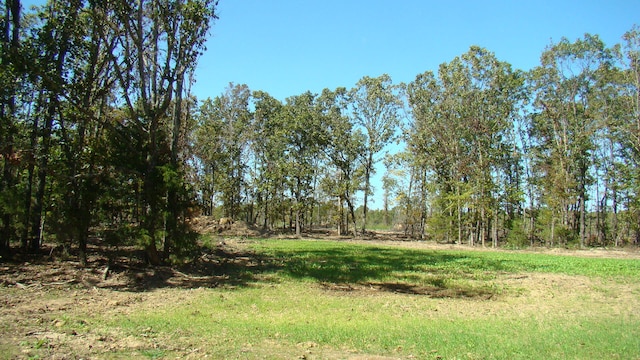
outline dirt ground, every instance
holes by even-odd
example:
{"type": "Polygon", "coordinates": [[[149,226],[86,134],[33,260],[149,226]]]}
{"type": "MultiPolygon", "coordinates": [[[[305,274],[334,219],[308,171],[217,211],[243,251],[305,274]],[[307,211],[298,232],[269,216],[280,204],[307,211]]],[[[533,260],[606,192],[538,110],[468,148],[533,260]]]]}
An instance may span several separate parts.
{"type": "MultiPolygon", "coordinates": [[[[84,268],[72,258],[65,258],[54,249],[43,249],[50,255],[10,262],[0,263],[0,359],[9,358],[29,359],[42,354],[51,359],[74,359],[89,358],[109,352],[153,348],[154,344],[151,338],[126,336],[122,334],[108,334],[85,331],[91,324],[74,321],[74,314],[112,313],[121,314],[141,308],[152,308],[186,295],[184,290],[232,285],[244,279],[228,276],[237,266],[246,269],[263,266],[263,260],[243,248],[243,237],[260,232],[241,223],[218,232],[218,227],[212,230],[221,236],[219,246],[212,250],[203,250],[196,262],[179,267],[147,267],[133,249],[103,250],[92,244],[89,259],[89,266],[84,268]],[[240,234],[240,238],[223,238],[230,232],[235,235],[240,234]]],[[[527,275],[505,281],[529,288],[533,296],[548,297],[549,289],[587,287],[592,280],[556,275],[527,275]]],[[[309,236],[372,244],[373,243],[411,248],[452,250],[471,248],[462,246],[400,240],[390,234],[378,234],[367,240],[357,240],[334,236],[330,233],[317,233],[309,236]]],[[[638,250],[617,250],[597,249],[578,251],[559,249],[533,249],[528,251],[587,257],[640,258],[638,250]]],[[[188,349],[172,349],[184,358],[200,358],[188,349]]],[[[472,249],[479,251],[507,251],[476,248],[472,249]]],[[[533,299],[528,306],[541,306],[533,299]]],[[[618,295],[633,297],[633,292],[618,295]]],[[[638,301],[628,301],[629,305],[638,301]]]]}

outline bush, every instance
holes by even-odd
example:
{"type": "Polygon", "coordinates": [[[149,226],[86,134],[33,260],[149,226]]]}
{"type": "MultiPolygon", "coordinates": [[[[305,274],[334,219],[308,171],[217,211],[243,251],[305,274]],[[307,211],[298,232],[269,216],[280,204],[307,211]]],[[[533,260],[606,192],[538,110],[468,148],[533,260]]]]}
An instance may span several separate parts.
{"type": "Polygon", "coordinates": [[[530,244],[529,237],[524,228],[523,220],[518,219],[513,221],[511,229],[508,230],[506,238],[506,247],[517,249],[528,247],[530,244]]]}

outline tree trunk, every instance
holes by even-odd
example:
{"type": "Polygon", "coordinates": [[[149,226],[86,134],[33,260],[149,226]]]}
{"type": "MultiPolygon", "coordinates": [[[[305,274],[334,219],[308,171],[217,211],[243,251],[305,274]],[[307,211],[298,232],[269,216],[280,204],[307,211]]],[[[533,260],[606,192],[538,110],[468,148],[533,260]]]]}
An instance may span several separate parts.
{"type": "Polygon", "coordinates": [[[362,235],[364,236],[366,233],[367,220],[368,204],[368,197],[370,185],[370,179],[373,163],[373,151],[369,150],[368,156],[365,167],[365,184],[364,197],[363,212],[363,216],[362,235]]]}
{"type": "Polygon", "coordinates": [[[579,223],[579,227],[580,247],[583,248],[585,247],[586,233],[586,215],[585,202],[586,198],[585,193],[585,186],[584,181],[581,185],[580,195],[579,202],[580,200],[579,207],[579,217],[580,215],[579,223]]]}
{"type": "Polygon", "coordinates": [[[296,237],[301,238],[301,227],[300,210],[297,208],[296,207],[295,214],[295,231],[296,237]]]}
{"type": "Polygon", "coordinates": [[[36,253],[40,247],[40,240],[42,236],[42,223],[44,200],[45,195],[48,169],[48,163],[50,151],[50,142],[54,116],[56,108],[54,99],[52,97],[46,113],[46,119],[42,137],[42,153],[39,155],[41,159],[38,169],[38,186],[34,200],[32,219],[32,235],[29,246],[29,252],[36,253]]]}
{"type": "MultiPolygon", "coordinates": [[[[164,256],[168,257],[172,250],[172,247],[178,236],[178,226],[180,219],[180,214],[182,210],[179,205],[178,190],[176,187],[175,180],[172,180],[173,184],[169,184],[167,193],[168,209],[167,225],[166,229],[167,235],[164,242],[164,256]]],[[[173,127],[171,147],[171,154],[170,163],[172,170],[179,174],[179,158],[178,160],[180,136],[182,125],[182,104],[183,80],[181,77],[176,83],[173,119],[173,127]]]]}

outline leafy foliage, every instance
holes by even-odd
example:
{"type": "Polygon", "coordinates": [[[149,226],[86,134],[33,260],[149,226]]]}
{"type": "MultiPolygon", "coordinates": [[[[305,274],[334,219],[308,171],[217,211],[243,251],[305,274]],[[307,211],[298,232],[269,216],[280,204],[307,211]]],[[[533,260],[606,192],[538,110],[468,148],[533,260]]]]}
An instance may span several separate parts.
{"type": "Polygon", "coordinates": [[[542,51],[540,66],[524,73],[477,45],[433,71],[422,72],[408,85],[394,83],[389,75],[365,76],[351,88],[324,89],[321,94],[306,92],[281,100],[242,84],[231,84],[221,96],[199,101],[188,90],[217,12],[217,0],[87,2],[79,0],[53,1],[22,14],[21,1],[7,0],[0,43],[0,251],[5,255],[18,245],[25,252],[37,253],[45,240],[75,249],[84,264],[89,240],[97,233],[114,245],[134,244],[144,249],[149,262],[156,264],[188,251],[196,244],[187,219],[199,213],[259,224],[265,229],[295,232],[299,236],[317,226],[337,229],[339,234],[365,235],[368,227],[398,229],[413,238],[484,245],[625,245],[640,240],[640,175],[640,121],[637,26],[624,35],[622,43],[609,48],[594,34],[572,41],[564,39],[542,51]],[[374,188],[371,180],[381,159],[386,169],[383,182],[384,210],[370,213],[369,204],[374,188]],[[403,152],[389,154],[392,145],[406,145],[403,152]]]}

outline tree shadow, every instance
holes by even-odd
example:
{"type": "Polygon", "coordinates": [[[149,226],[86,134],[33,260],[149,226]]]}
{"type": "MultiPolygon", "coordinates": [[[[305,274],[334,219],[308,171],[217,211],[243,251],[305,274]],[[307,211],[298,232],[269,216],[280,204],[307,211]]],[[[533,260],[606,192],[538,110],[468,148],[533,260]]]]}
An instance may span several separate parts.
{"type": "Polygon", "coordinates": [[[211,288],[224,287],[228,288],[249,287],[260,281],[265,281],[259,274],[276,271],[276,267],[271,259],[261,254],[248,250],[243,250],[231,247],[219,246],[213,249],[202,247],[198,249],[197,256],[191,261],[182,265],[164,266],[147,266],[142,262],[132,266],[130,260],[120,261],[114,259],[109,266],[109,270],[114,278],[126,279],[122,281],[115,280],[112,284],[104,282],[101,287],[123,291],[142,292],[160,288],[211,288]]]}
{"type": "Polygon", "coordinates": [[[496,286],[491,286],[491,274],[507,271],[511,265],[478,256],[401,248],[369,246],[336,242],[327,242],[319,246],[297,248],[291,245],[280,250],[268,248],[264,251],[254,251],[243,246],[233,246],[222,243],[212,248],[200,247],[191,262],[175,266],[147,266],[144,257],[144,252],[131,248],[104,247],[94,244],[89,248],[89,266],[82,268],[77,261],[60,259],[54,256],[42,257],[37,261],[25,262],[16,262],[0,268],[0,282],[6,285],[35,286],[75,286],[88,288],[97,287],[116,291],[141,292],[164,288],[234,288],[255,286],[279,277],[287,277],[306,281],[310,280],[331,291],[376,291],[428,296],[436,298],[492,298],[497,292],[496,286]]]}
{"type": "Polygon", "coordinates": [[[283,264],[280,271],[293,278],[318,281],[326,289],[339,291],[372,290],[417,295],[424,295],[436,298],[477,298],[490,299],[500,291],[489,281],[498,273],[508,271],[512,266],[503,262],[464,254],[459,255],[434,251],[399,248],[352,245],[346,247],[338,244],[321,249],[305,250],[286,250],[272,252],[273,257],[283,264]]]}

